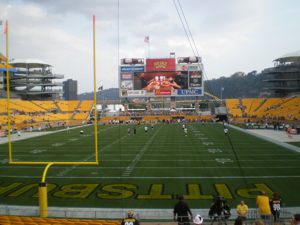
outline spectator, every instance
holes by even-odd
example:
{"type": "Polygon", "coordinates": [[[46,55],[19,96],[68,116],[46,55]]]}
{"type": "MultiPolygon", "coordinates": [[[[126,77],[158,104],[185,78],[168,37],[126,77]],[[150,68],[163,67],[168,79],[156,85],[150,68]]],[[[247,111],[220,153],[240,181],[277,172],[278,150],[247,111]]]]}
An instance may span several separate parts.
{"type": "Polygon", "coordinates": [[[236,211],[237,209],[238,217],[238,218],[242,218],[240,219],[245,220],[247,216],[248,212],[248,207],[243,200],[242,200],[239,205],[238,204],[236,211]]]}
{"type": "Polygon", "coordinates": [[[274,192],[273,194],[273,198],[271,200],[270,198],[270,203],[271,211],[273,215],[274,220],[274,224],[279,224],[280,209],[281,209],[282,202],[280,198],[279,197],[278,193],[274,192]]]}
{"type": "Polygon", "coordinates": [[[129,225],[127,224],[134,225],[139,225],[139,221],[136,219],[135,219],[133,215],[134,215],[134,214],[133,210],[129,210],[127,216],[127,218],[123,219],[121,225],[126,225],[124,224],[129,225]]]}
{"type": "Polygon", "coordinates": [[[292,224],[295,225],[300,225],[300,214],[295,214],[293,217],[292,224]]]}
{"type": "Polygon", "coordinates": [[[178,225],[189,225],[189,217],[188,215],[189,213],[192,218],[192,213],[188,205],[184,202],[184,198],[181,194],[181,196],[179,196],[179,201],[174,207],[174,221],[176,221],[176,214],[177,216],[178,225]]]}
{"type": "Polygon", "coordinates": [[[262,220],[266,223],[269,224],[271,219],[271,211],[269,202],[269,198],[263,190],[261,193],[261,195],[257,196],[256,200],[256,204],[259,210],[260,215],[262,220]]]}
{"type": "Polygon", "coordinates": [[[264,225],[263,221],[259,219],[256,219],[253,224],[254,225],[264,225]]]}
{"type": "Polygon", "coordinates": [[[239,216],[240,217],[237,217],[234,223],[234,225],[242,225],[244,220],[243,218],[239,216]]]}

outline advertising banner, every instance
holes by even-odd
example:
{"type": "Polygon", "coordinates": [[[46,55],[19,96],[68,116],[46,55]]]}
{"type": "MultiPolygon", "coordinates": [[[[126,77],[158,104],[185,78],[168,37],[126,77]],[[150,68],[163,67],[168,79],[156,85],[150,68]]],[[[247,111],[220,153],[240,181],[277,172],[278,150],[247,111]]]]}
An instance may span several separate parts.
{"type": "Polygon", "coordinates": [[[175,58],[162,58],[160,59],[146,59],[146,71],[175,71],[176,68],[175,63],[175,58]]]}
{"type": "Polygon", "coordinates": [[[120,72],[143,72],[145,71],[145,67],[143,66],[120,66],[120,72]]]}
{"type": "Polygon", "coordinates": [[[167,96],[171,95],[171,90],[155,90],[155,95],[158,96],[167,96]]]}
{"type": "Polygon", "coordinates": [[[133,73],[121,73],[121,80],[133,80],[133,73]]]}
{"type": "Polygon", "coordinates": [[[188,96],[188,95],[193,96],[202,95],[202,89],[183,89],[185,90],[181,89],[178,89],[177,92],[177,94],[181,96],[183,95],[188,96]]]}
{"type": "Polygon", "coordinates": [[[202,72],[200,71],[190,71],[188,72],[189,80],[189,89],[198,89],[202,87],[202,72]]]}
{"type": "Polygon", "coordinates": [[[197,64],[199,65],[182,64],[176,64],[176,71],[199,71],[203,70],[201,69],[201,65],[197,64]]]}
{"type": "Polygon", "coordinates": [[[124,80],[119,83],[121,83],[120,87],[121,86],[120,88],[122,89],[129,90],[133,90],[133,81],[129,80],[124,80]]]}
{"type": "Polygon", "coordinates": [[[127,92],[128,96],[138,96],[142,97],[145,96],[146,91],[142,90],[128,90],[127,92]]]}

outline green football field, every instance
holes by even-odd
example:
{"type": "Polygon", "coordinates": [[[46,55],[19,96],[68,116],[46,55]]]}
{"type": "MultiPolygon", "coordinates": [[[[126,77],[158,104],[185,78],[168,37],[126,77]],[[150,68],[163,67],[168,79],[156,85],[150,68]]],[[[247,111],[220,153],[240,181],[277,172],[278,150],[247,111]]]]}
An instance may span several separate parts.
{"type": "MultiPolygon", "coordinates": [[[[231,206],[235,206],[243,198],[249,207],[255,207],[255,198],[259,190],[265,190],[270,196],[274,191],[279,193],[285,205],[291,207],[300,206],[300,197],[298,191],[300,187],[300,154],[290,150],[234,129],[229,127],[229,137],[224,135],[223,126],[219,124],[187,124],[188,136],[184,136],[182,125],[172,124],[156,124],[153,130],[149,127],[148,133],[144,133],[144,125],[135,125],[137,129],[137,134],[133,135],[133,125],[113,125],[99,126],[99,166],[88,165],[52,166],[47,173],[48,193],[49,206],[137,208],[172,208],[177,199],[178,195],[184,195],[191,208],[209,208],[212,201],[213,196],[220,195],[224,196],[231,206]],[[131,134],[126,133],[130,126],[131,134]]],[[[88,162],[94,160],[94,126],[72,129],[68,132],[64,131],[12,143],[13,161],[84,161],[88,162]],[[84,130],[84,135],[79,134],[80,129],[84,130]]],[[[27,205],[38,205],[37,186],[40,181],[45,166],[35,165],[8,165],[8,144],[0,145],[0,204],[27,205]]]]}

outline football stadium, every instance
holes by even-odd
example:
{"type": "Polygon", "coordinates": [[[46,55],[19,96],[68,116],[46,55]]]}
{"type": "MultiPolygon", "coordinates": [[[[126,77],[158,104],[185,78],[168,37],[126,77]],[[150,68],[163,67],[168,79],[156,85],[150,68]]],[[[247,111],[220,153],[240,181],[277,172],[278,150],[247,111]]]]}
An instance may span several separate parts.
{"type": "MultiPolygon", "coordinates": [[[[77,81],[56,82],[65,75],[52,73],[52,64],[36,59],[8,59],[8,45],[5,54],[0,54],[0,224],[5,225],[135,225],[137,220],[144,224],[236,224],[238,217],[246,224],[252,224],[260,218],[267,224],[291,224],[300,212],[300,114],[300,52],[293,52],[274,59],[274,67],[265,69],[261,72],[266,77],[264,81],[269,96],[250,98],[245,97],[227,98],[222,96],[224,87],[219,94],[211,92],[212,88],[206,82],[207,78],[201,56],[176,56],[173,52],[167,57],[145,57],[119,58],[117,95],[115,99],[102,98],[98,95],[106,90],[96,87],[97,75],[95,65],[95,15],[93,21],[93,74],[89,75],[92,97],[88,100],[68,97],[77,94],[77,81]],[[192,217],[189,222],[189,214],[174,216],[174,204],[187,204],[192,217]],[[270,213],[262,213],[258,201],[259,197],[266,198],[270,213]],[[246,216],[235,210],[242,200],[248,206],[246,216]]],[[[6,41],[8,41],[8,23],[6,23],[6,41]]]]}

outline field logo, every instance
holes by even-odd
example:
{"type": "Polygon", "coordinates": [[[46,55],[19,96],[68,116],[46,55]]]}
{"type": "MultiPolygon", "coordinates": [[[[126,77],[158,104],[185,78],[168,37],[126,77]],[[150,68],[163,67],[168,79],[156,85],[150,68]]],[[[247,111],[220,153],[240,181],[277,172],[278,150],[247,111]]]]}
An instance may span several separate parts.
{"type": "MultiPolygon", "coordinates": [[[[51,193],[51,197],[55,199],[75,199],[80,200],[92,198],[94,196],[100,199],[116,200],[125,199],[150,200],[171,200],[176,198],[179,193],[167,191],[168,185],[160,183],[150,184],[147,192],[141,192],[138,187],[138,185],[132,184],[111,184],[100,186],[100,184],[73,184],[61,185],[48,183],[47,193],[51,193]]],[[[221,183],[212,184],[212,191],[204,191],[201,186],[201,184],[194,183],[190,184],[185,184],[185,189],[186,191],[184,195],[185,199],[194,200],[212,200],[214,195],[220,195],[225,197],[225,199],[233,199],[237,197],[242,198],[255,199],[261,191],[265,191],[267,196],[271,197],[273,193],[272,189],[266,184],[262,183],[254,184],[249,187],[236,189],[235,187],[231,189],[227,184],[221,183]]],[[[11,197],[16,198],[24,195],[29,197],[36,198],[39,196],[37,190],[38,184],[36,183],[26,184],[19,182],[14,182],[6,185],[0,184],[0,197],[11,197]]]]}

